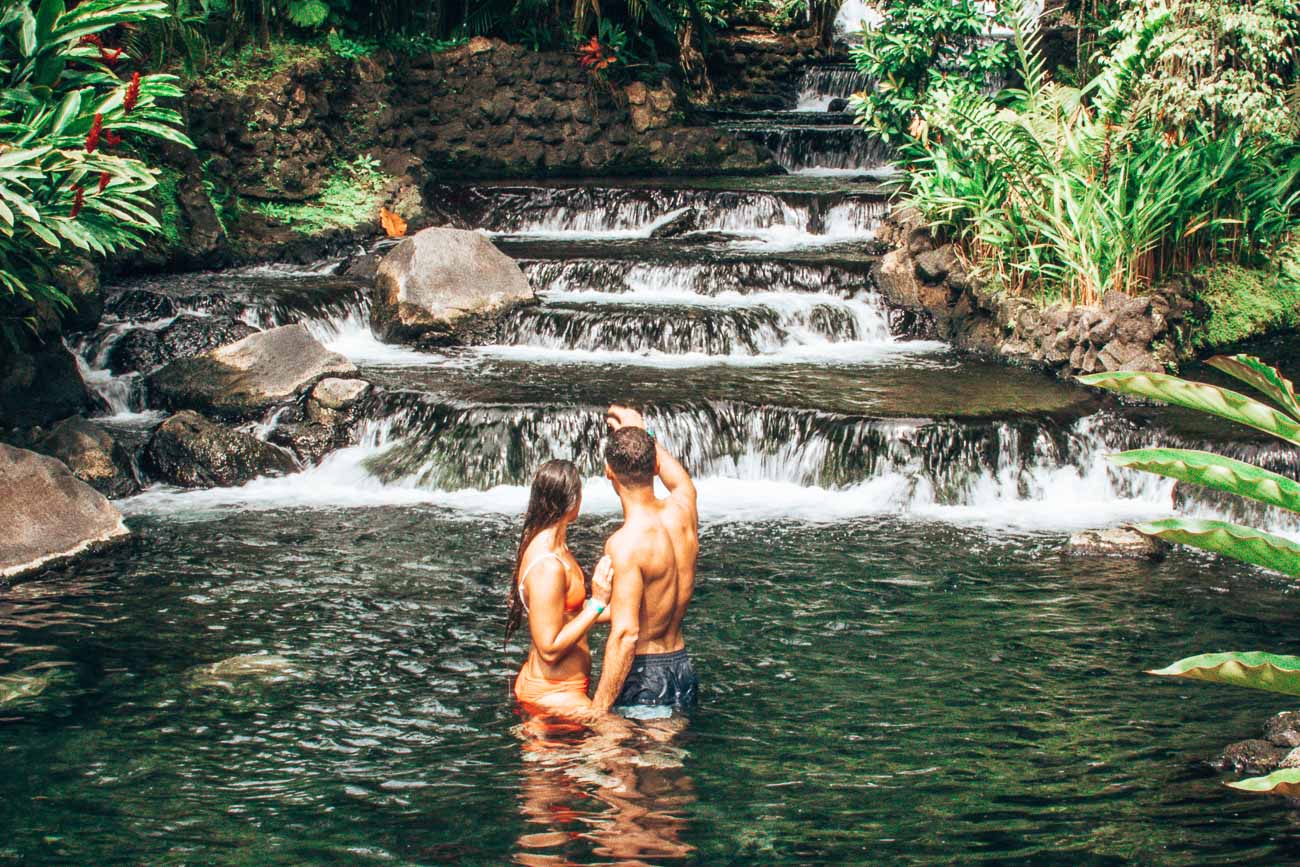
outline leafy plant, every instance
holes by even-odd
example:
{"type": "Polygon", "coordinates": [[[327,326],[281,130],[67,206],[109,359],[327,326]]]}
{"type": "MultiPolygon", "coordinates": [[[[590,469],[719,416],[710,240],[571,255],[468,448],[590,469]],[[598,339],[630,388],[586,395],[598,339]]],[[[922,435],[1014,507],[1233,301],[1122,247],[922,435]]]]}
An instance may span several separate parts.
{"type": "Polygon", "coordinates": [[[70,300],[54,285],[53,270],[76,252],[106,255],[139,246],[145,237],[160,230],[147,193],[156,186],[158,173],[123,149],[130,138],[157,139],[194,147],[180,129],[181,115],[158,102],[182,96],[174,76],[132,74],[126,82],[118,78],[120,65],[130,59],[123,49],[105,46],[100,33],[167,14],[167,4],[145,0],[87,0],[69,11],[61,0],[43,0],[35,12],[25,3],[9,6],[0,16],[0,262],[0,298],[7,297],[7,319],[31,319],[37,305],[70,306],[70,300]]]}
{"type": "Polygon", "coordinates": [[[1170,14],[1145,16],[1144,27],[1107,53],[1100,74],[1082,88],[1063,87],[1049,78],[1038,45],[1040,36],[1020,18],[1013,22],[1014,65],[1023,85],[992,98],[964,85],[934,89],[912,122],[900,158],[909,169],[909,202],[960,243],[978,270],[1008,292],[1091,305],[1109,290],[1139,291],[1160,278],[1224,255],[1245,262],[1282,245],[1296,225],[1297,177],[1275,166],[1290,166],[1289,145],[1256,136],[1241,127],[1184,130],[1160,127],[1146,113],[1142,82],[1162,59],[1163,32],[1174,24],[1170,14]]]}
{"type": "MultiPolygon", "coordinates": [[[[1216,415],[1266,432],[1289,443],[1300,445],[1300,404],[1292,383],[1274,368],[1251,356],[1214,357],[1208,364],[1253,388],[1271,402],[1265,403],[1232,390],[1160,374],[1114,372],[1082,377],[1079,381],[1119,393],[1151,399],[1216,415]]],[[[1300,483],[1259,467],[1205,451],[1150,448],[1129,451],[1110,457],[1119,466],[1144,471],[1233,494],[1300,515],[1300,483]]],[[[1193,520],[1180,517],[1138,524],[1136,529],[1145,534],[1198,548],[1300,578],[1300,545],[1285,537],[1225,521],[1193,520]]],[[[1222,683],[1300,696],[1300,657],[1252,651],[1203,654],[1183,659],[1150,674],[1222,683]]],[[[1289,794],[1300,793],[1300,769],[1288,769],[1230,785],[1244,791],[1289,794]]]]}
{"type": "Polygon", "coordinates": [[[1013,69],[1013,59],[1004,40],[988,38],[992,25],[1009,25],[1012,14],[1000,4],[991,15],[984,4],[970,0],[890,0],[880,6],[881,24],[865,31],[863,43],[849,51],[859,70],[875,85],[851,100],[860,123],[891,143],[900,143],[913,134],[929,94],[938,90],[976,94],[988,85],[1001,81],[1013,69]]]}

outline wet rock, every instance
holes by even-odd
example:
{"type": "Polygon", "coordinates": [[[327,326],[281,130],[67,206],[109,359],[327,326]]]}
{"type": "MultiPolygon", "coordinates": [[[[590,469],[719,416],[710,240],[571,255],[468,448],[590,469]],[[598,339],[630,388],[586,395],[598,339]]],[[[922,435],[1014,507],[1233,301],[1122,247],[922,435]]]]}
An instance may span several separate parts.
{"type": "Polygon", "coordinates": [[[312,390],[306,403],[307,417],[314,421],[335,426],[342,420],[346,420],[351,411],[370,393],[372,386],[368,381],[357,379],[344,379],[332,377],[320,381],[312,390]]]}
{"type": "Polygon", "coordinates": [[[290,473],[297,469],[293,459],[283,451],[248,434],[219,425],[191,411],[184,411],[170,417],[157,428],[146,446],[143,458],[146,472],[157,480],[187,488],[224,487],[239,485],[259,476],[290,473]]]}
{"type": "Polygon", "coordinates": [[[63,324],[66,331],[87,331],[95,328],[102,317],[104,306],[103,297],[100,289],[99,270],[94,263],[86,259],[78,259],[55,269],[54,282],[72,302],[72,309],[63,313],[63,324]]]}
{"type": "Polygon", "coordinates": [[[20,348],[15,349],[0,337],[0,427],[22,427],[44,426],[73,415],[90,415],[102,408],[102,402],[87,386],[82,377],[75,358],[57,337],[50,337],[42,344],[34,337],[21,339],[20,348]]]}
{"type": "Polygon", "coordinates": [[[1288,753],[1287,749],[1276,746],[1265,740],[1253,739],[1230,744],[1221,754],[1209,763],[1218,771],[1229,771],[1249,775],[1264,775],[1276,770],[1288,753]]]}
{"type": "Polygon", "coordinates": [[[348,444],[337,427],[318,422],[301,421],[278,424],[268,437],[270,442],[292,452],[303,464],[310,465],[318,464],[330,452],[348,444]]]}
{"type": "Polygon", "coordinates": [[[196,666],[188,671],[185,679],[190,688],[218,688],[233,692],[238,681],[252,681],[268,684],[282,683],[305,678],[305,673],[288,659],[280,655],[264,652],[259,652],[234,656],[217,662],[196,666]]]}
{"type": "Polygon", "coordinates": [[[653,229],[650,235],[651,239],[659,239],[679,237],[689,232],[696,231],[699,227],[699,212],[693,208],[687,208],[681,213],[653,229]]]}
{"type": "Polygon", "coordinates": [[[534,301],[535,296],[523,272],[512,259],[499,251],[480,233],[453,229],[429,228],[399,244],[380,264],[373,294],[371,328],[381,340],[431,346],[478,344],[491,340],[501,317],[513,308],[534,301]]]}
{"type": "Polygon", "coordinates": [[[1101,530],[1088,530],[1071,535],[1065,553],[1070,556],[1089,557],[1110,557],[1134,559],[1162,559],[1171,547],[1161,539],[1149,537],[1130,527],[1117,527],[1101,530]]]}
{"type": "Polygon", "coordinates": [[[827,112],[840,113],[848,111],[849,107],[849,101],[845,98],[839,97],[831,100],[828,105],[827,112]]]}
{"type": "Polygon", "coordinates": [[[33,444],[34,450],[59,459],[66,464],[75,476],[108,498],[119,498],[129,496],[137,492],[139,487],[131,471],[131,456],[101,427],[79,416],[60,421],[53,429],[37,438],[33,444]]]}
{"type": "Polygon", "coordinates": [[[1293,769],[1300,768],[1300,747],[1290,749],[1279,764],[1277,769],[1293,769]]]}
{"type": "Polygon", "coordinates": [[[130,289],[116,295],[105,303],[105,313],[120,320],[138,322],[154,321],[171,317],[176,315],[177,309],[175,301],[167,295],[142,289],[130,289]]]}
{"type": "Polygon", "coordinates": [[[1300,711],[1285,711],[1275,715],[1266,722],[1263,735],[1266,740],[1279,747],[1300,747],[1300,711]]]}
{"type": "Polygon", "coordinates": [[[149,377],[147,382],[152,401],[173,410],[193,409],[232,419],[247,419],[260,416],[270,408],[287,402],[328,376],[347,376],[356,372],[356,367],[341,355],[328,351],[299,323],[255,333],[243,339],[190,358],[176,359],[149,377]]]}
{"type": "Polygon", "coordinates": [[[952,245],[944,245],[937,249],[924,251],[915,256],[915,268],[918,276],[927,283],[936,284],[942,282],[956,266],[960,264],[952,245]]]}
{"type": "Polygon", "coordinates": [[[149,372],[175,359],[192,357],[213,348],[229,344],[255,333],[257,329],[239,320],[221,316],[199,316],[186,314],[179,316],[165,328],[159,330],[140,328],[126,332],[110,349],[106,360],[108,368],[115,375],[136,371],[149,372]]]}
{"type": "Polygon", "coordinates": [[[30,572],[85,553],[126,538],[128,534],[120,512],[101,494],[74,476],[67,466],[52,457],[0,444],[0,515],[0,577],[12,577],[30,572]]]}

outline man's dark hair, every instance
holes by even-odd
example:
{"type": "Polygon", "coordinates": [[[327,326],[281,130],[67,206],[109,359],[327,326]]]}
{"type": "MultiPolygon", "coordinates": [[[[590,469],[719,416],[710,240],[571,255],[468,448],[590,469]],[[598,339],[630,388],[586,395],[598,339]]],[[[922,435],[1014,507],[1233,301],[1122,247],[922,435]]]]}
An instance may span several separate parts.
{"type": "Polygon", "coordinates": [[[644,429],[633,427],[624,427],[612,433],[608,438],[605,449],[605,460],[619,482],[626,487],[636,487],[653,484],[656,465],[656,450],[654,441],[644,429]]]}

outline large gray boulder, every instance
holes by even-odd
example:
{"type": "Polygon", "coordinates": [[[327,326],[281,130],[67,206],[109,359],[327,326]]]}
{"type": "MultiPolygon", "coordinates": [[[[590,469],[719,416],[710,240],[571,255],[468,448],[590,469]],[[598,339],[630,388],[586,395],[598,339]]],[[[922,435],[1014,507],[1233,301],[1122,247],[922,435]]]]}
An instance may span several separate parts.
{"type": "Polygon", "coordinates": [[[127,451],[103,428],[81,417],[71,417],[60,422],[50,430],[38,436],[32,444],[35,450],[59,459],[70,469],[75,476],[109,498],[122,498],[138,492],[139,488],[131,471],[131,458],[127,451]]]}
{"type": "Polygon", "coordinates": [[[379,339],[390,342],[404,342],[428,347],[478,344],[492,341],[501,317],[519,305],[534,302],[535,296],[526,278],[514,260],[497,250],[482,233],[447,228],[431,228],[422,230],[393,249],[378,266],[372,300],[371,328],[379,339]]]}
{"type": "Polygon", "coordinates": [[[226,487],[241,485],[259,476],[292,473],[297,468],[293,458],[281,450],[246,433],[230,429],[210,421],[191,411],[184,411],[165,420],[155,431],[145,449],[144,456],[145,469],[152,477],[165,482],[187,488],[226,487]]]}
{"type": "Polygon", "coordinates": [[[102,495],[75,477],[65,465],[52,457],[0,444],[0,527],[0,577],[5,578],[21,575],[126,538],[129,533],[118,510],[102,495]]]}
{"type": "Polygon", "coordinates": [[[258,417],[272,407],[288,402],[325,377],[356,374],[356,367],[342,355],[328,351],[299,323],[256,333],[238,341],[190,358],[177,359],[149,376],[147,381],[152,401],[174,410],[192,409],[230,419],[246,419],[258,417]]]}

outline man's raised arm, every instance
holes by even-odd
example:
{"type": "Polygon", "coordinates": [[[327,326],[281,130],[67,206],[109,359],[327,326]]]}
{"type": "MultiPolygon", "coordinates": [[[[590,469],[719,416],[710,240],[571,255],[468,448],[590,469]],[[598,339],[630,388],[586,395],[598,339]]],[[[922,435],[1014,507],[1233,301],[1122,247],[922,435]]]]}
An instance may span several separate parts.
{"type": "MultiPolygon", "coordinates": [[[[656,440],[656,474],[661,480],[671,495],[685,502],[693,512],[696,507],[696,489],[688,472],[680,462],[656,440]]],[[[606,415],[607,422],[612,430],[617,430],[623,427],[632,427],[647,428],[644,418],[640,412],[632,408],[613,403],[609,408],[606,415]]]]}

